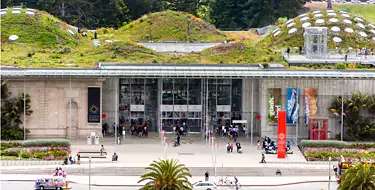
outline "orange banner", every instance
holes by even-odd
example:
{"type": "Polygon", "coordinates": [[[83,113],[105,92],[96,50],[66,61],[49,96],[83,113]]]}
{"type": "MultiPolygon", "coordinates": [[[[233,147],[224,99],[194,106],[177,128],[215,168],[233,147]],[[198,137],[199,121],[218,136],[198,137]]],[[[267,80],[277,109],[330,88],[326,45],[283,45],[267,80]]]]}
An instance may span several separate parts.
{"type": "Polygon", "coordinates": [[[279,110],[278,113],[278,135],[277,152],[277,157],[280,158],[286,158],[286,111],[284,110],[279,110]]]}

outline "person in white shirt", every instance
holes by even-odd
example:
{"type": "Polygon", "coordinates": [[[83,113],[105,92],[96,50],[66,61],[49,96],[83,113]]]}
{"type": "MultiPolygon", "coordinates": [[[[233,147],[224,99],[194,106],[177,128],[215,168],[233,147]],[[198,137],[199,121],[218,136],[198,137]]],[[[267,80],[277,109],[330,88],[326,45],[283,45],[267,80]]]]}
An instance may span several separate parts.
{"type": "Polygon", "coordinates": [[[224,125],[222,129],[223,131],[223,138],[226,138],[227,134],[226,135],[227,132],[225,127],[224,125]]]}

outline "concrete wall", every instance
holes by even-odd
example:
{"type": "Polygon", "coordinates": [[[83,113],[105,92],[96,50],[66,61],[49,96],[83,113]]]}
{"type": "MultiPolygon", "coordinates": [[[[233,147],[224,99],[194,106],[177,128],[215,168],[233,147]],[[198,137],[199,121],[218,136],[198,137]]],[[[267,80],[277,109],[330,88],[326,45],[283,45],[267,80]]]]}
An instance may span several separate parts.
{"type": "MultiPolygon", "coordinates": [[[[47,79],[49,80],[41,80],[25,79],[26,93],[30,95],[32,115],[28,116],[26,126],[30,131],[28,137],[33,138],[66,138],[70,133],[68,129],[70,127],[69,106],[69,92],[70,84],[69,79],[59,80],[47,79]]],[[[72,138],[77,138],[86,136],[91,132],[96,132],[101,133],[101,124],[89,124],[87,121],[88,114],[87,109],[88,92],[87,91],[88,87],[93,86],[102,87],[102,82],[99,80],[72,80],[71,84],[72,88],[71,94],[72,98],[72,113],[77,115],[72,115],[73,123],[72,134],[72,138]]],[[[24,91],[24,80],[8,80],[9,90],[12,94],[12,96],[17,96],[24,91]]]]}
{"type": "MultiPolygon", "coordinates": [[[[344,93],[344,98],[350,96],[354,91],[359,91],[363,93],[375,94],[375,81],[371,80],[338,80],[316,79],[268,79],[260,81],[260,98],[259,96],[261,119],[261,126],[262,132],[261,136],[266,136],[277,137],[277,124],[267,124],[267,114],[268,104],[267,100],[268,92],[268,88],[281,88],[282,97],[281,99],[282,107],[285,111],[286,103],[286,88],[300,88],[300,94],[299,101],[300,105],[299,114],[299,129],[298,136],[302,138],[308,138],[308,128],[304,124],[304,110],[305,106],[304,91],[305,88],[318,88],[318,110],[317,115],[329,117],[329,124],[330,138],[334,138],[336,133],[340,133],[340,117],[334,117],[332,113],[328,110],[333,98],[339,96],[344,93]]],[[[296,125],[287,125],[287,138],[291,139],[294,138],[296,131],[296,125]]]]}
{"type": "Polygon", "coordinates": [[[107,123],[109,126],[109,130],[108,128],[109,133],[113,133],[114,131],[113,125],[115,122],[115,118],[116,114],[115,110],[116,106],[116,98],[118,98],[120,93],[116,93],[116,86],[119,79],[107,78],[103,83],[103,91],[102,89],[103,95],[103,100],[102,98],[103,106],[103,113],[107,114],[105,119],[103,119],[103,123],[107,123]]]}
{"type": "Polygon", "coordinates": [[[251,122],[251,118],[253,115],[253,133],[258,136],[259,136],[261,131],[260,128],[260,121],[256,120],[256,115],[260,114],[259,113],[259,80],[255,79],[244,79],[242,82],[242,118],[243,120],[247,120],[248,124],[247,126],[250,132],[251,122]],[[254,103],[253,110],[254,113],[252,115],[252,105],[251,107],[252,101],[252,85],[254,85],[253,90],[254,99],[253,102],[254,103]]]}

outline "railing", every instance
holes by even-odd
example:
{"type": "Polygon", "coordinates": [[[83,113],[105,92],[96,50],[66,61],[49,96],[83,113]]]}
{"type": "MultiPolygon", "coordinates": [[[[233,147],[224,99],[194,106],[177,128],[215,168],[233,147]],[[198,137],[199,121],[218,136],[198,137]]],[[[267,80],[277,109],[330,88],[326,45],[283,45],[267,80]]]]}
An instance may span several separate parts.
{"type": "MultiPolygon", "coordinates": [[[[41,165],[61,165],[63,164],[63,160],[54,160],[50,161],[44,160],[1,160],[0,162],[2,167],[7,166],[24,166],[41,165]]],[[[112,163],[112,161],[91,161],[91,163],[112,163]]],[[[82,161],[81,159],[80,164],[87,164],[90,162],[88,161],[82,161]]]]}

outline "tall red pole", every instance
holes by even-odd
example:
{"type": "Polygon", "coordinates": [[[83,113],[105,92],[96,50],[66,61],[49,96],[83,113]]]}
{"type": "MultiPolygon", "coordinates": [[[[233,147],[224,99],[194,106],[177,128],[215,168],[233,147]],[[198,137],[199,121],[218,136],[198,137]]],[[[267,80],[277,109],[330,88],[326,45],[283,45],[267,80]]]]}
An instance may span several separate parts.
{"type": "Polygon", "coordinates": [[[278,113],[278,135],[277,152],[277,157],[280,158],[286,158],[286,111],[284,110],[279,110],[278,113]]]}

